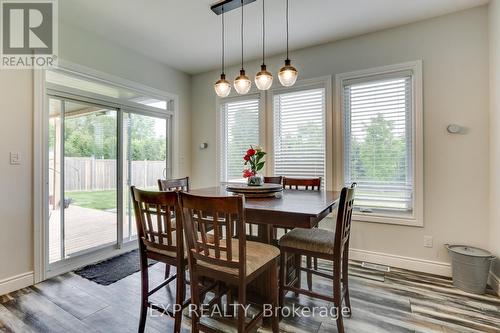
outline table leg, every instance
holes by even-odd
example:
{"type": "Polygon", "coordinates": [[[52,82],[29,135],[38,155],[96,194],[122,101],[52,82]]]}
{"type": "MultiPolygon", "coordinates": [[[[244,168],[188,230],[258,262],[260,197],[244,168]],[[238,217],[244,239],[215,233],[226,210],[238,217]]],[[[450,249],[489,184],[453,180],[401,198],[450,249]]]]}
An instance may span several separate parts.
{"type": "Polygon", "coordinates": [[[273,239],[272,236],[272,232],[273,228],[272,225],[266,224],[262,224],[260,225],[259,226],[259,239],[262,243],[271,244],[273,239]]]}

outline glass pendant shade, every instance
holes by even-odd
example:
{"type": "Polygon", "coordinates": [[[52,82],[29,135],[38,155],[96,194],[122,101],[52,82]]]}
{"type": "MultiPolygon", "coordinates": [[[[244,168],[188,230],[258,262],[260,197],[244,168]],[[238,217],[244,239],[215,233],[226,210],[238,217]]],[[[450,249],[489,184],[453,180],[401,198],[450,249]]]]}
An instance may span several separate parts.
{"type": "Polygon", "coordinates": [[[294,85],[296,81],[298,76],[298,72],[296,68],[295,67],[291,65],[291,61],[288,59],[286,60],[285,61],[285,66],[283,66],[280,70],[278,75],[280,83],[285,87],[289,87],[294,85]]]}
{"type": "Polygon", "coordinates": [[[243,69],[241,70],[240,71],[240,75],[235,79],[234,83],[234,87],[238,94],[243,95],[248,93],[251,87],[251,80],[245,75],[245,71],[243,69]]]}
{"type": "Polygon", "coordinates": [[[227,97],[229,94],[231,90],[231,85],[225,78],[225,74],[221,74],[221,75],[220,79],[216,82],[214,86],[216,94],[220,97],[227,97]]]}
{"type": "Polygon", "coordinates": [[[273,77],[271,73],[266,69],[266,65],[262,64],[264,65],[261,65],[261,71],[257,73],[255,79],[255,83],[258,89],[261,90],[268,90],[272,85],[273,81],[273,77]]]}

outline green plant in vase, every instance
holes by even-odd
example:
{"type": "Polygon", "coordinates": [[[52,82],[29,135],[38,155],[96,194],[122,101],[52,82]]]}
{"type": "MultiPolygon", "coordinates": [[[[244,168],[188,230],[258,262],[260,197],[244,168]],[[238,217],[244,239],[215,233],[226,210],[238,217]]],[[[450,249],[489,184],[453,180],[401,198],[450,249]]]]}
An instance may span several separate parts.
{"type": "Polygon", "coordinates": [[[250,146],[250,149],[247,150],[246,154],[243,158],[244,160],[245,170],[243,170],[243,177],[247,179],[247,184],[250,186],[260,186],[264,184],[264,180],[263,176],[258,171],[262,170],[265,164],[264,157],[266,154],[261,147],[257,146],[257,147],[250,146]]]}

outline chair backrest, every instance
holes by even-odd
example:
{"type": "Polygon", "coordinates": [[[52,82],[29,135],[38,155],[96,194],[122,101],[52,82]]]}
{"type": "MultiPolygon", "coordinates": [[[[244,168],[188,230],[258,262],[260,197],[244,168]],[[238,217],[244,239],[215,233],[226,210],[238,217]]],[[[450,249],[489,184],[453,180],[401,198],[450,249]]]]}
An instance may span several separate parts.
{"type": "Polygon", "coordinates": [[[344,250],[348,251],[348,246],[350,238],[351,227],[352,223],[352,213],[354,201],[354,197],[356,184],[354,183],[349,187],[345,187],[342,189],[339,201],[335,234],[334,248],[334,252],[342,255],[344,250]]]}
{"type": "Polygon", "coordinates": [[[309,190],[313,190],[320,191],[321,187],[321,177],[313,178],[299,178],[283,177],[283,186],[284,188],[293,189],[300,190],[298,189],[309,190]]]}
{"type": "Polygon", "coordinates": [[[194,195],[183,192],[179,192],[179,201],[183,219],[184,231],[189,252],[190,265],[195,264],[198,260],[206,262],[213,265],[239,270],[239,276],[246,276],[246,246],[245,223],[244,197],[240,196],[222,197],[209,197],[194,195]],[[210,243],[206,233],[213,227],[213,243],[210,243]],[[234,250],[233,245],[235,236],[237,236],[238,242],[238,248],[234,250]]]}
{"type": "Polygon", "coordinates": [[[189,191],[189,177],[183,177],[185,178],[171,179],[158,179],[159,190],[162,191],[189,191]]]}
{"type": "Polygon", "coordinates": [[[180,212],[177,192],[173,191],[169,192],[156,192],[140,190],[132,186],[131,192],[134,208],[139,242],[148,247],[179,254],[183,254],[183,242],[182,223],[181,219],[175,219],[175,216],[179,216],[180,212]]]}
{"type": "Polygon", "coordinates": [[[277,184],[282,184],[283,178],[282,176],[272,176],[270,177],[264,177],[264,183],[277,184]]]}

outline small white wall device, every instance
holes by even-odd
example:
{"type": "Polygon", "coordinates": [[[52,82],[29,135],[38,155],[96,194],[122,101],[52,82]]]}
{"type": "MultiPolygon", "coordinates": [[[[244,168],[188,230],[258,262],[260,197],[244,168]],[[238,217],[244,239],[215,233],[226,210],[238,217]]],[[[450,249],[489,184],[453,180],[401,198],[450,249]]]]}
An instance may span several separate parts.
{"type": "Polygon", "coordinates": [[[447,126],[447,129],[448,133],[453,134],[463,134],[464,132],[464,128],[461,126],[455,124],[451,124],[447,126]]]}

